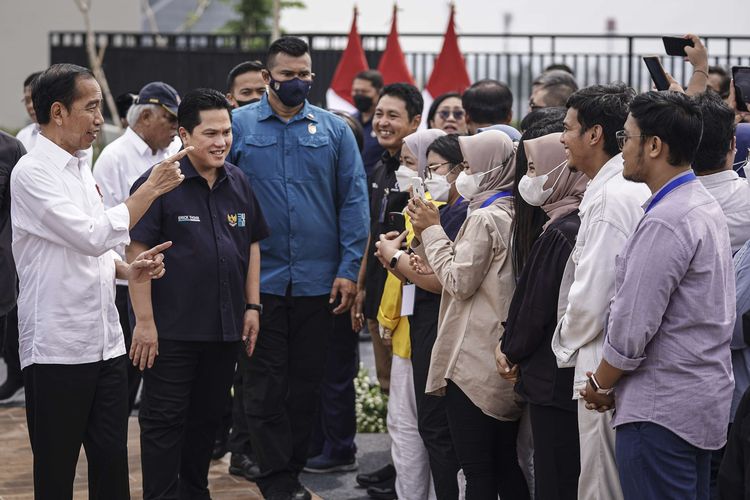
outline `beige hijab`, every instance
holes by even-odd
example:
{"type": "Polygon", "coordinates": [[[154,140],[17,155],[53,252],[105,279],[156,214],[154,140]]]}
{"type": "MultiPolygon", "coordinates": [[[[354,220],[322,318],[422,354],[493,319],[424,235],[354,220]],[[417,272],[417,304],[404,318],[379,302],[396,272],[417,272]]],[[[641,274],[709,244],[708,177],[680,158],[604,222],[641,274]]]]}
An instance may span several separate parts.
{"type": "MultiPolygon", "coordinates": [[[[541,207],[549,217],[549,221],[545,224],[544,228],[554,221],[570,213],[578,208],[582,198],[588,182],[587,177],[579,172],[572,172],[567,166],[563,166],[550,175],[543,188],[548,189],[555,185],[547,201],[541,207]]],[[[546,175],[566,160],[565,150],[560,141],[561,133],[553,133],[533,139],[523,141],[523,145],[529,166],[533,166],[536,176],[546,175]]]]}
{"type": "MultiPolygon", "coordinates": [[[[486,172],[499,165],[503,166],[492,171],[483,176],[479,185],[480,191],[470,200],[469,209],[476,210],[488,199],[497,193],[504,191],[511,191],[513,187],[515,174],[515,145],[506,133],[496,130],[487,130],[472,136],[462,136],[458,138],[461,151],[465,160],[468,164],[470,173],[475,174],[486,172]]],[[[504,197],[496,200],[492,204],[512,202],[512,197],[504,197]]]]}
{"type": "Polygon", "coordinates": [[[441,136],[447,135],[441,129],[426,129],[415,132],[409,135],[404,138],[403,142],[417,159],[418,165],[418,175],[424,179],[427,165],[427,150],[434,140],[441,136]]]}

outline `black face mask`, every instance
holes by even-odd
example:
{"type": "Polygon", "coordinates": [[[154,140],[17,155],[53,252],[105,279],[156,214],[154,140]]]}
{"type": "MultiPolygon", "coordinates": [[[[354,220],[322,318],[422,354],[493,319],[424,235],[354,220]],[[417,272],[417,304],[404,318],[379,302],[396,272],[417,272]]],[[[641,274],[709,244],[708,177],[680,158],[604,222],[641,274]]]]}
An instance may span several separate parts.
{"type": "Polygon", "coordinates": [[[245,101],[235,99],[236,102],[238,107],[242,107],[249,104],[255,103],[260,101],[260,98],[256,98],[245,101]]]}
{"type": "Polygon", "coordinates": [[[373,100],[371,97],[359,94],[355,94],[353,97],[354,105],[358,111],[363,113],[368,111],[372,108],[373,100]]]}

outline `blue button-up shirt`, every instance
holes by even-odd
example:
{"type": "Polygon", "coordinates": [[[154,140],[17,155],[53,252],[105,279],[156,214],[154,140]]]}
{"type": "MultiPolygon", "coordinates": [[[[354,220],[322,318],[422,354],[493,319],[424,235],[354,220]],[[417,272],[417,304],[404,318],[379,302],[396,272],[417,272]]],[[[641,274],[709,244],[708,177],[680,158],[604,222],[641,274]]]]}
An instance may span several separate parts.
{"type": "Polygon", "coordinates": [[[356,281],[368,234],[368,199],[364,168],[353,134],[344,121],[329,112],[305,102],[299,113],[286,122],[273,112],[265,95],[259,102],[236,109],[233,115],[233,143],[229,160],[245,172],[262,207],[271,232],[271,236],[261,242],[261,293],[285,295],[290,284],[293,296],[312,296],[329,294],[334,278],[341,277],[356,281]]]}

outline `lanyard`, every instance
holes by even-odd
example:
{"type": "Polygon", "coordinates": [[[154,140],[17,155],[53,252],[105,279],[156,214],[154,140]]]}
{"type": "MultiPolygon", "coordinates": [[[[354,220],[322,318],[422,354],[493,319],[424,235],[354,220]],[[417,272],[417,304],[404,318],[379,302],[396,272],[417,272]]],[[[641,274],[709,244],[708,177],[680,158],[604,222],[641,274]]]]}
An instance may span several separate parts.
{"type": "Polygon", "coordinates": [[[663,188],[659,192],[652,200],[649,204],[645,211],[647,213],[663,198],[673,190],[682,185],[692,181],[696,179],[696,175],[692,172],[691,172],[671,181],[663,188]]]}
{"type": "Polygon", "coordinates": [[[507,197],[512,195],[512,191],[503,191],[497,193],[489,198],[483,202],[480,208],[484,208],[490,205],[496,200],[503,197],[507,197]]]}

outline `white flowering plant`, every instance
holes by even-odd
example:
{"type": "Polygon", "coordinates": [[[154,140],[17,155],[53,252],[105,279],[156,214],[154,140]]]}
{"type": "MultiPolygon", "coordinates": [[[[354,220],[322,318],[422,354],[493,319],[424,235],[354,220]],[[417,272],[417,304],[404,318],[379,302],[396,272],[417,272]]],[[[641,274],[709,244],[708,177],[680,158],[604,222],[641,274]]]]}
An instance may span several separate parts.
{"type": "Polygon", "coordinates": [[[379,383],[370,379],[367,370],[361,362],[357,376],[354,380],[355,392],[356,396],[355,401],[355,409],[357,425],[357,431],[363,433],[383,433],[387,432],[386,420],[388,396],[382,392],[379,383]]]}

